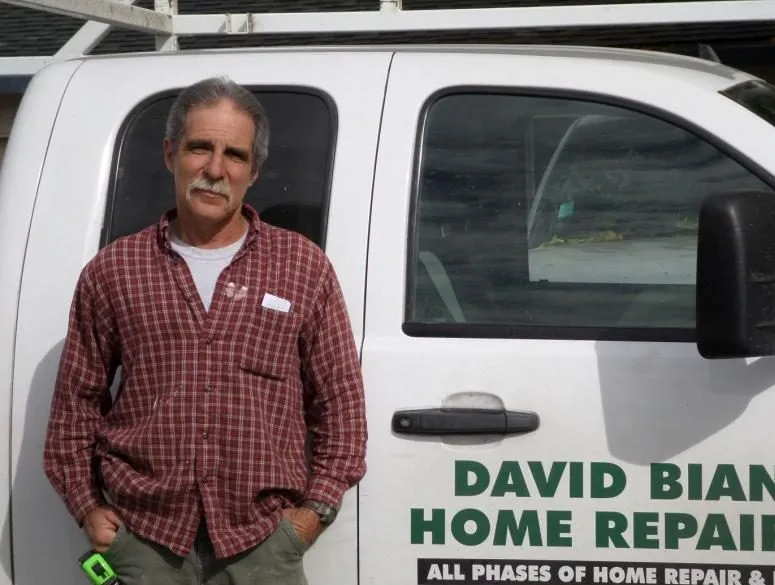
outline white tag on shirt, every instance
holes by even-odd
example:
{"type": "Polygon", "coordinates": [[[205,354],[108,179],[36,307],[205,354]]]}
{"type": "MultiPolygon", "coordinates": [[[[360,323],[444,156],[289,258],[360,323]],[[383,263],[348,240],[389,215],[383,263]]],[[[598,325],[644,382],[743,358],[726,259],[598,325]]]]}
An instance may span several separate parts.
{"type": "Polygon", "coordinates": [[[290,301],[281,298],[266,292],[263,298],[262,306],[266,308],[286,313],[290,310],[291,306],[290,301]]]}

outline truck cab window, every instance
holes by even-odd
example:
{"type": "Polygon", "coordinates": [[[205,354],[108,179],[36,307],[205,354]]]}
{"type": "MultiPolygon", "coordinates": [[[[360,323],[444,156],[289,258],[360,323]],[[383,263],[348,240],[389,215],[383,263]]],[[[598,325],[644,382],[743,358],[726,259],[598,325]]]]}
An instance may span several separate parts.
{"type": "MultiPolygon", "coordinates": [[[[335,138],[336,116],[334,105],[326,97],[300,89],[295,91],[256,90],[255,94],[265,107],[270,123],[269,156],[255,184],[248,190],[245,201],[255,207],[266,222],[301,233],[322,247],[325,239],[324,225],[326,217],[335,138]]],[[[173,178],[164,163],[162,145],[166,116],[176,95],[168,93],[146,101],[134,110],[122,127],[117,143],[111,189],[102,243],[106,244],[117,238],[140,230],[157,221],[165,210],[175,206],[173,178]]]]}
{"type": "Polygon", "coordinates": [[[716,147],[687,130],[651,115],[614,106],[573,99],[490,94],[444,96],[430,106],[425,122],[415,204],[407,323],[424,334],[444,336],[456,325],[456,334],[490,336],[652,339],[672,334],[687,341],[693,334],[698,211],[705,196],[742,189],[770,189],[766,184],[716,147]]]}

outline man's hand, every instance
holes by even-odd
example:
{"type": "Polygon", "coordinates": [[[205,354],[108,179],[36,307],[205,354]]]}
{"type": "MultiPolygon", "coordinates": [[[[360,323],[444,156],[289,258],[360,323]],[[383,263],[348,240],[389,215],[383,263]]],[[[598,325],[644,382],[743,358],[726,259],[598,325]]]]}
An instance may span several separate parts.
{"type": "Polygon", "coordinates": [[[83,528],[95,551],[102,553],[106,551],[116,537],[116,533],[121,523],[119,517],[111,507],[107,506],[101,506],[88,513],[83,522],[83,528]]]}
{"type": "Polygon", "coordinates": [[[313,544],[317,538],[323,531],[324,528],[320,522],[320,518],[317,513],[310,509],[305,507],[283,509],[283,517],[290,521],[300,539],[309,546],[313,544]]]}

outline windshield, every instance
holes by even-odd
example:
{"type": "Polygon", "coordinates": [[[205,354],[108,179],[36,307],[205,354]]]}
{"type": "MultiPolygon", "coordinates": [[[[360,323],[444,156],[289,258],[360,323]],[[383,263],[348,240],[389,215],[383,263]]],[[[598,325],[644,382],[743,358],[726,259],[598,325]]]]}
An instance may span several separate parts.
{"type": "Polygon", "coordinates": [[[719,93],[731,99],[756,114],[770,124],[775,126],[775,86],[760,80],[751,80],[731,87],[719,93]]]}

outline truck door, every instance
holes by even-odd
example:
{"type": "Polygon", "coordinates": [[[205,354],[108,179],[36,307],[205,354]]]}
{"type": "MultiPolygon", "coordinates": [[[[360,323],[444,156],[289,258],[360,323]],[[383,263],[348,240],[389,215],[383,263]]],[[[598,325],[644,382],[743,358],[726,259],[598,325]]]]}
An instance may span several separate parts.
{"type": "MultiPolygon", "coordinates": [[[[72,292],[81,269],[103,245],[157,222],[164,210],[174,205],[174,181],[164,165],[161,147],[167,114],[180,88],[213,75],[226,75],[249,88],[264,104],[272,128],[268,158],[259,179],[245,197],[269,223],[297,231],[323,247],[335,265],[352,318],[354,336],[361,340],[370,193],[389,53],[244,52],[226,55],[172,53],[139,59],[132,57],[86,61],[70,81],[52,135],[35,141],[47,149],[32,221],[19,241],[26,243],[24,277],[19,295],[18,330],[15,346],[11,456],[13,533],[14,583],[22,585],[55,581],[64,585],[74,585],[87,579],[76,563],[89,544],[44,476],[41,453],[72,292]],[[119,93],[113,90],[129,78],[136,80],[119,93]]],[[[318,583],[357,584],[357,495],[354,489],[347,494],[337,521],[305,556],[305,569],[318,583]]]]}
{"type": "Polygon", "coordinates": [[[698,212],[704,196],[736,189],[772,189],[772,180],[736,153],[744,150],[761,164],[775,169],[775,159],[761,148],[771,130],[720,96],[688,86],[679,92],[651,91],[658,78],[624,79],[592,64],[570,65],[547,57],[541,65],[517,55],[427,53],[396,56],[388,87],[376,173],[367,280],[364,365],[370,429],[369,470],[360,487],[360,566],[363,585],[454,583],[648,583],[680,585],[772,585],[775,544],[773,439],[767,418],[775,407],[775,363],[772,359],[712,361],[701,359],[694,342],[694,293],[698,212]]]}

